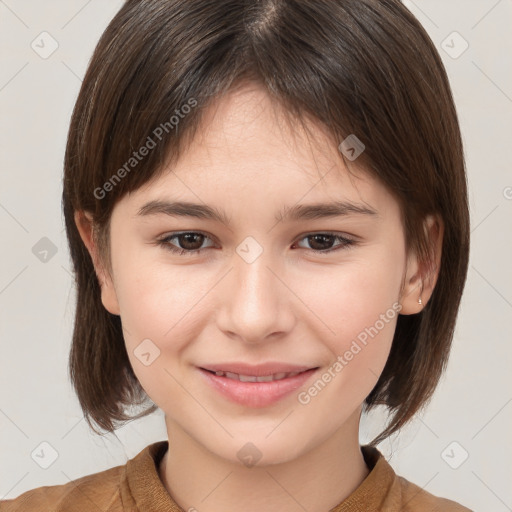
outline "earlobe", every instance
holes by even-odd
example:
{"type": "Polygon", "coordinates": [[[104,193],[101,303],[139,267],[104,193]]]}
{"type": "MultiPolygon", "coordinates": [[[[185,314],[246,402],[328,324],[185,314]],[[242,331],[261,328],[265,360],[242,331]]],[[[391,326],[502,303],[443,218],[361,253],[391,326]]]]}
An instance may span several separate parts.
{"type": "Polygon", "coordinates": [[[92,215],[88,212],[82,211],[76,211],[74,216],[76,225],[81,238],[91,257],[97,278],[99,282],[101,290],[101,299],[104,306],[111,314],[119,315],[120,311],[116,293],[111,277],[102,264],[97,245],[95,240],[92,215]]]}
{"type": "Polygon", "coordinates": [[[441,218],[437,216],[430,215],[425,218],[424,227],[430,250],[430,261],[421,261],[416,253],[411,251],[407,259],[407,265],[400,300],[402,308],[399,313],[406,315],[419,313],[423,310],[430,299],[434,290],[438,277],[442,254],[442,244],[444,232],[444,225],[441,218]]]}

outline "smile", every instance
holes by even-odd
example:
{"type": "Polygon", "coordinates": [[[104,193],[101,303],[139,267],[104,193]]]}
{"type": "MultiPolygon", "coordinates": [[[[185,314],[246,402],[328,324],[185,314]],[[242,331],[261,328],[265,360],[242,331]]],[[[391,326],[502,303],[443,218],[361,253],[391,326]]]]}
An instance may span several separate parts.
{"type": "Polygon", "coordinates": [[[306,384],[309,379],[317,372],[319,368],[312,368],[297,372],[281,372],[258,376],[241,374],[231,372],[213,371],[202,368],[198,368],[200,374],[211,388],[230,401],[247,407],[258,408],[268,407],[282,400],[293,393],[306,384]]]}
{"type": "Polygon", "coordinates": [[[289,373],[282,372],[266,376],[262,376],[242,375],[237,373],[217,371],[215,375],[245,382],[268,382],[277,380],[281,380],[287,378],[297,375],[303,372],[287,372],[289,373]]]}

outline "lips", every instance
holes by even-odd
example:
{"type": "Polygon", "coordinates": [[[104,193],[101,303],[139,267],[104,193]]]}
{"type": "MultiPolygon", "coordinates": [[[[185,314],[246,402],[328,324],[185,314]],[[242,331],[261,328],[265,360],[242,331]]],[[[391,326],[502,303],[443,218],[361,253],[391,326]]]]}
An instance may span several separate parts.
{"type": "Polygon", "coordinates": [[[306,384],[317,372],[320,367],[313,367],[274,363],[256,366],[239,363],[218,364],[198,368],[200,374],[212,388],[231,401],[247,407],[259,408],[269,406],[283,399],[293,393],[306,384]]]}

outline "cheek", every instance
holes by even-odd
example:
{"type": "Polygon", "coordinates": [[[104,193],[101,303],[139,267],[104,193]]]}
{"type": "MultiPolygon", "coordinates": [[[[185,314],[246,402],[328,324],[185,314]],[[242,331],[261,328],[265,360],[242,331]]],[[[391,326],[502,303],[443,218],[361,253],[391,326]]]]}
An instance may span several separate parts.
{"type": "MultiPolygon", "coordinates": [[[[319,318],[322,331],[322,338],[331,353],[333,362],[337,356],[344,356],[354,369],[371,368],[376,374],[381,371],[389,353],[398,315],[401,308],[398,302],[399,290],[402,274],[401,262],[397,261],[396,254],[381,254],[364,260],[348,262],[346,265],[332,266],[323,274],[317,273],[304,280],[308,284],[304,290],[304,301],[319,318]]],[[[366,371],[370,378],[373,373],[366,371]]]]}
{"type": "Polygon", "coordinates": [[[182,356],[190,341],[199,337],[208,315],[205,309],[207,303],[204,299],[210,287],[204,279],[198,279],[198,273],[193,271],[193,266],[172,267],[153,262],[144,264],[142,259],[124,260],[122,268],[118,270],[119,282],[118,295],[126,349],[134,372],[142,386],[155,403],[162,407],[171,396],[175,401],[181,397],[186,399],[181,388],[172,377],[179,374],[178,369],[182,356]]]}
{"type": "Polygon", "coordinates": [[[162,351],[178,353],[183,349],[186,342],[198,335],[208,318],[208,294],[219,278],[209,280],[207,275],[201,273],[192,265],[171,266],[155,259],[151,260],[142,253],[137,257],[123,260],[117,270],[119,284],[116,288],[127,348],[132,351],[145,339],[151,339],[162,351]]]}
{"type": "Polygon", "coordinates": [[[327,326],[329,330],[322,329],[321,338],[329,353],[329,359],[318,380],[298,396],[298,401],[305,406],[309,418],[317,418],[319,428],[323,428],[320,422],[325,421],[325,408],[331,411],[327,421],[333,428],[346,418],[347,414],[361,405],[377,383],[388,358],[399,313],[401,307],[397,301],[401,274],[393,266],[389,267],[384,265],[360,265],[358,269],[352,268],[350,272],[331,273],[319,280],[311,287],[308,299],[311,304],[317,304],[323,327],[327,326]]]}

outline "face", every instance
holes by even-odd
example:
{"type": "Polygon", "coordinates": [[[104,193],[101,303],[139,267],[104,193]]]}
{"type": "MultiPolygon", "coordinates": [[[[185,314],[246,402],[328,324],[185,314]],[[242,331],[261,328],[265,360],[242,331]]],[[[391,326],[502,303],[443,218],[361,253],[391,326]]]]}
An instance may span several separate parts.
{"type": "Polygon", "coordinates": [[[112,281],[107,277],[102,288],[103,305],[112,313],[121,315],[127,351],[136,376],[151,399],[165,412],[167,424],[176,425],[209,451],[236,462],[238,451],[248,440],[258,447],[268,463],[290,460],[325,440],[359,412],[362,403],[376,383],[388,357],[399,311],[419,298],[406,288],[418,266],[413,256],[407,254],[398,204],[386,188],[352,163],[350,175],[336,147],[318,127],[310,125],[310,137],[296,127],[293,133],[262,90],[248,86],[227,96],[206,113],[203,128],[184,154],[162,176],[117,202],[111,218],[112,281]],[[259,366],[270,361],[315,370],[275,383],[241,383],[200,369],[233,362],[259,366]],[[207,206],[220,217],[183,215],[164,203],[185,202],[207,206]],[[346,203],[336,215],[308,206],[346,203]],[[260,392],[247,391],[247,386],[260,386],[260,392]]]}

